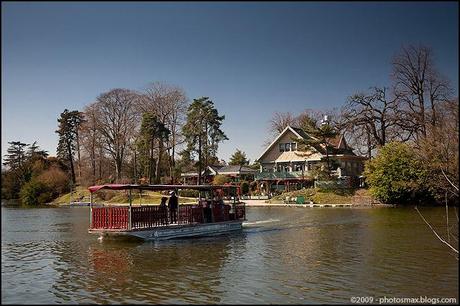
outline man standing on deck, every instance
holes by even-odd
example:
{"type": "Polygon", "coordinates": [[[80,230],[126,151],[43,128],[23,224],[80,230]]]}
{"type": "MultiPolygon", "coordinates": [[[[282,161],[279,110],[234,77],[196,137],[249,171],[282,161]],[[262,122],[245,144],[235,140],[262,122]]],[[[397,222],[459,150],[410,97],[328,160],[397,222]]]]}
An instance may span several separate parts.
{"type": "Polygon", "coordinates": [[[178,203],[178,199],[174,191],[171,191],[170,193],[171,195],[168,204],[170,216],[170,223],[177,223],[177,215],[178,203]]]}

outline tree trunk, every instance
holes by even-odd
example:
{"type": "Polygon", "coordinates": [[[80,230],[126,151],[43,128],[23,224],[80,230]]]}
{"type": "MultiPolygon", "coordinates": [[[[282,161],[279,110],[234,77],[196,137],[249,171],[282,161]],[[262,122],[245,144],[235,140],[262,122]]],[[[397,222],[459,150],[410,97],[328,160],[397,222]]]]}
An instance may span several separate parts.
{"type": "Polygon", "coordinates": [[[116,159],[116,175],[117,183],[121,181],[122,177],[122,162],[123,162],[122,158],[118,156],[116,159]]]}
{"type": "Polygon", "coordinates": [[[77,127],[76,134],[76,145],[77,151],[78,169],[78,175],[80,182],[81,180],[82,173],[81,166],[81,160],[80,147],[80,143],[78,129],[77,127]]]}
{"type": "Polygon", "coordinates": [[[201,166],[202,160],[202,142],[201,135],[199,135],[198,153],[198,178],[197,185],[200,185],[201,183],[201,178],[202,164],[201,166]]]}
{"type": "Polygon", "coordinates": [[[158,141],[159,147],[158,152],[158,156],[156,164],[155,178],[155,182],[158,183],[160,182],[160,178],[161,174],[160,172],[162,152],[163,148],[163,143],[161,138],[159,138],[158,141]]]}
{"type": "Polygon", "coordinates": [[[171,163],[171,169],[172,169],[171,173],[171,177],[172,183],[175,183],[175,175],[174,171],[175,167],[175,134],[173,134],[172,141],[172,146],[171,163]]]}
{"type": "Polygon", "coordinates": [[[137,152],[135,148],[134,151],[134,165],[133,169],[134,183],[136,184],[138,183],[137,176],[137,152]]]}
{"type": "Polygon", "coordinates": [[[149,184],[152,184],[153,178],[153,138],[150,143],[150,147],[149,150],[150,154],[149,159],[149,172],[148,170],[149,178],[149,184]]]}
{"type": "Polygon", "coordinates": [[[69,142],[67,146],[68,153],[69,163],[70,161],[71,173],[72,185],[75,185],[76,183],[75,173],[73,161],[71,147],[69,142]]]}
{"type": "Polygon", "coordinates": [[[369,131],[367,127],[366,129],[367,138],[367,142],[368,156],[369,160],[370,160],[372,156],[372,151],[371,136],[369,131]]]}

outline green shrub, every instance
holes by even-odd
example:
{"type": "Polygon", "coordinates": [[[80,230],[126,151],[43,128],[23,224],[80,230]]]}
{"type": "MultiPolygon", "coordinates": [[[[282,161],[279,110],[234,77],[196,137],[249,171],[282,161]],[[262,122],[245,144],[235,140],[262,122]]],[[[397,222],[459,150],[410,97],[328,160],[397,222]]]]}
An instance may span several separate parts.
{"type": "Polygon", "coordinates": [[[421,164],[417,159],[412,149],[408,144],[393,142],[382,147],[376,157],[366,163],[364,173],[372,195],[384,203],[402,204],[415,199],[420,199],[426,191],[423,185],[426,175],[421,164]]]}
{"type": "Polygon", "coordinates": [[[23,204],[30,205],[35,205],[44,204],[48,202],[52,199],[52,190],[44,183],[35,179],[33,179],[23,185],[20,191],[20,198],[23,204]]]}
{"type": "Polygon", "coordinates": [[[213,185],[224,185],[226,183],[230,182],[230,178],[224,175],[216,175],[213,180],[213,185]]]}
{"type": "Polygon", "coordinates": [[[240,184],[241,194],[243,195],[247,195],[249,192],[249,182],[245,181],[242,181],[240,184]]]}

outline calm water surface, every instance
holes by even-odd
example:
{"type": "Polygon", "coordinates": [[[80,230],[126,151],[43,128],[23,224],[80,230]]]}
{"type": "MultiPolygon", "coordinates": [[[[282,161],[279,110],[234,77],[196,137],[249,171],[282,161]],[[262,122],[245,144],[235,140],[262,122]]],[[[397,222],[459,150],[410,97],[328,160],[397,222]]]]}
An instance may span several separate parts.
{"type": "MultiPolygon", "coordinates": [[[[368,209],[328,208],[247,208],[248,225],[242,233],[225,236],[188,239],[160,242],[116,241],[98,241],[96,236],[87,234],[89,212],[87,207],[59,208],[24,208],[2,207],[2,303],[194,303],[283,303],[350,303],[350,296],[397,297],[458,297],[458,261],[452,252],[437,240],[413,209],[388,208],[368,209]]],[[[422,211],[428,220],[441,229],[445,220],[443,209],[425,208],[422,211]]],[[[458,221],[452,212],[451,224],[458,221]]]]}

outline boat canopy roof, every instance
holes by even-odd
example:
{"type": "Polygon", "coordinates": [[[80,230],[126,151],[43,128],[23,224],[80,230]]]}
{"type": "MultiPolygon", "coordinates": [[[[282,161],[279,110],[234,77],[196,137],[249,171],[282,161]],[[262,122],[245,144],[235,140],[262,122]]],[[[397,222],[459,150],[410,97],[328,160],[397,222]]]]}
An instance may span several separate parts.
{"type": "Polygon", "coordinates": [[[129,184],[106,184],[104,185],[100,185],[92,186],[88,187],[89,191],[92,193],[96,192],[102,189],[115,190],[129,190],[133,189],[142,190],[158,191],[165,190],[190,189],[197,190],[211,190],[227,188],[239,188],[239,186],[231,185],[151,185],[129,184]]]}

